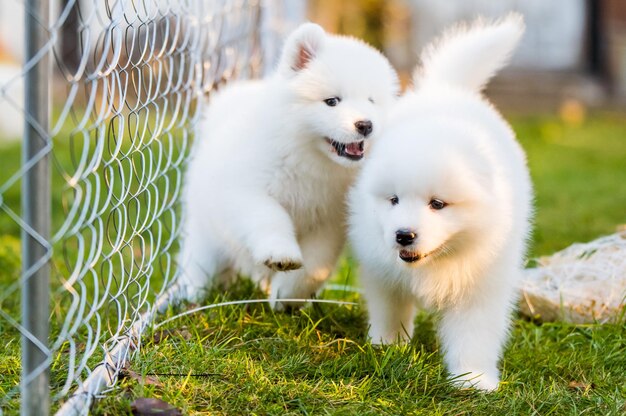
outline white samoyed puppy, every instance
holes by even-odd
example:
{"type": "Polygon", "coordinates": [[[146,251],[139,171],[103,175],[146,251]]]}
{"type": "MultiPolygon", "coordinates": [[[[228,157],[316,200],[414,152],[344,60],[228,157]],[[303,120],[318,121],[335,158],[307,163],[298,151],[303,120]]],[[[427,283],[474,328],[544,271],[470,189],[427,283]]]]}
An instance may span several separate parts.
{"type": "Polygon", "coordinates": [[[402,97],[390,112],[386,130],[374,145],[349,197],[350,212],[349,227],[350,242],[361,265],[361,280],[369,313],[369,335],[373,343],[389,343],[408,340],[412,333],[416,304],[440,312],[438,329],[447,368],[461,385],[472,385],[485,390],[496,389],[499,382],[498,361],[506,339],[518,281],[522,272],[532,212],[532,188],[524,154],[510,126],[481,94],[482,87],[505,64],[525,30],[521,15],[513,14],[493,24],[478,21],[468,27],[458,27],[427,48],[422,56],[422,66],[415,74],[414,87],[402,97]]]}
{"type": "Polygon", "coordinates": [[[186,214],[183,226],[183,239],[179,261],[182,271],[178,282],[182,296],[189,300],[198,300],[215,282],[227,282],[237,274],[248,275],[261,284],[271,282],[270,296],[273,305],[282,308],[284,304],[274,302],[279,298],[307,298],[316,293],[330,274],[344,245],[347,212],[345,197],[372,139],[381,131],[387,110],[398,95],[398,77],[386,58],[373,48],[356,39],[328,34],[317,24],[307,23],[297,28],[286,40],[277,69],[273,75],[263,80],[234,83],[215,94],[203,115],[196,137],[197,143],[186,174],[183,204],[186,214]]]}

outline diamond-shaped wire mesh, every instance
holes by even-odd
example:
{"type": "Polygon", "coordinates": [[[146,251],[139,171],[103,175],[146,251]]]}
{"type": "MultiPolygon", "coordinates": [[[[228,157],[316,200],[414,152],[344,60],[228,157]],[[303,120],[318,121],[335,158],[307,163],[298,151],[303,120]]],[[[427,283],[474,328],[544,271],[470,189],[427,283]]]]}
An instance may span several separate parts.
{"type": "MultiPolygon", "coordinates": [[[[51,21],[21,0],[15,0],[44,36],[44,46],[15,73],[0,79],[0,106],[27,120],[43,144],[41,152],[20,163],[19,144],[0,143],[4,166],[0,170],[0,340],[4,345],[0,365],[8,371],[0,384],[0,407],[9,413],[18,410],[20,398],[19,383],[49,371],[52,408],[56,408],[79,388],[95,394],[114,382],[121,365],[137,350],[142,330],[149,324],[164,293],[176,275],[175,257],[180,220],[178,201],[182,185],[184,164],[190,152],[194,127],[206,95],[230,79],[255,76],[262,72],[263,57],[279,37],[263,32],[277,30],[263,13],[274,13],[281,2],[254,0],[60,0],[52,2],[51,21]],[[33,309],[32,300],[20,298],[25,281],[47,263],[50,267],[49,345],[30,337],[36,348],[44,354],[45,362],[29,374],[20,375],[20,335],[31,336],[21,324],[20,302],[33,309]],[[50,236],[41,235],[24,220],[21,185],[28,172],[48,157],[50,162],[51,215],[50,236]],[[49,83],[51,95],[49,128],[27,115],[22,99],[30,71],[44,63],[47,58],[51,67],[49,83]],[[19,248],[22,231],[33,238],[42,253],[20,277],[19,248]]],[[[0,135],[20,135],[20,127],[9,132],[0,125],[0,135]]],[[[23,121],[15,119],[5,123],[19,125],[23,121]]],[[[92,394],[87,394],[81,406],[91,400],[92,394]]]]}

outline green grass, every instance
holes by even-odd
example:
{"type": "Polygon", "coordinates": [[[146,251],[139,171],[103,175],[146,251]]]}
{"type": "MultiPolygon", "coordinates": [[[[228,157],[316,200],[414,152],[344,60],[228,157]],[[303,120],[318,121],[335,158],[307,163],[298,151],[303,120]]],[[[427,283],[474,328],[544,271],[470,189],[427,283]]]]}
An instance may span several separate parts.
{"type": "Polygon", "coordinates": [[[184,414],[202,413],[253,414],[500,414],[620,414],[625,410],[626,388],[624,376],[626,329],[619,325],[579,326],[552,324],[539,326],[522,320],[516,321],[503,364],[503,383],[498,393],[484,394],[469,390],[457,390],[449,385],[441,361],[431,319],[423,315],[418,318],[418,334],[410,345],[376,348],[367,343],[363,335],[366,329],[361,308],[313,307],[292,316],[276,315],[266,307],[245,308],[224,308],[214,313],[204,313],[180,320],[164,341],[146,344],[134,365],[134,371],[149,377],[147,383],[128,378],[122,381],[114,394],[99,402],[94,410],[94,414],[123,414],[128,412],[130,402],[137,397],[158,397],[182,409],[184,414]],[[579,388],[569,387],[576,382],[579,388]]]}
{"type": "MultiPolygon", "coordinates": [[[[182,409],[184,414],[408,414],[437,415],[460,414],[617,415],[626,413],[626,320],[604,325],[538,324],[517,317],[502,364],[503,382],[498,393],[487,394],[452,388],[442,365],[434,329],[436,319],[424,313],[417,318],[417,333],[409,346],[372,347],[365,339],[366,321],[362,306],[315,305],[292,315],[278,314],[261,304],[217,308],[182,317],[148,335],[130,368],[141,376],[122,378],[113,392],[97,402],[92,411],[98,415],[129,414],[131,402],[140,397],[158,397],[182,409]]],[[[580,126],[567,125],[552,117],[517,118],[512,123],[528,155],[536,191],[537,215],[531,251],[534,256],[549,254],[578,241],[586,241],[614,231],[617,225],[626,223],[626,126],[623,115],[597,114],[580,126]]],[[[19,381],[17,333],[0,320],[0,342],[6,346],[0,357],[0,395],[19,381]]],[[[0,281],[3,285],[18,276],[18,230],[5,218],[0,218],[0,228],[5,236],[0,239],[0,281]]],[[[225,295],[214,294],[213,301],[263,297],[245,281],[225,295]]],[[[355,270],[352,260],[345,258],[336,278],[337,282],[352,281],[355,270]]],[[[11,163],[18,153],[15,149],[0,149],[0,164],[11,163]]],[[[329,293],[324,296],[358,301],[358,295],[350,293],[329,293]]],[[[17,411],[15,399],[4,412],[11,415],[17,411]]],[[[62,365],[53,376],[53,381],[62,378],[62,365]]]]}
{"type": "Polygon", "coordinates": [[[514,128],[527,153],[536,194],[536,221],[531,255],[545,255],[564,248],[574,242],[583,242],[615,231],[616,226],[626,224],[626,125],[623,114],[605,114],[598,117],[593,117],[580,127],[565,124],[550,118],[533,118],[518,120],[514,124],[514,128]]]}

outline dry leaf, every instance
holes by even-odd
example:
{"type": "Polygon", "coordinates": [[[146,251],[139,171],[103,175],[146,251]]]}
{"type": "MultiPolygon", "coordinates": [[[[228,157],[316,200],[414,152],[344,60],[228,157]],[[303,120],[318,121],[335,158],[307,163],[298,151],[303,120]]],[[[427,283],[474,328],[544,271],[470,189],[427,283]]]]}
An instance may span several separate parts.
{"type": "Polygon", "coordinates": [[[136,416],[182,416],[182,412],[171,404],[156,398],[137,398],[131,405],[132,414],[136,416]]]}
{"type": "Polygon", "coordinates": [[[594,387],[593,383],[590,384],[588,383],[576,381],[572,381],[568,383],[568,388],[575,390],[587,391],[588,390],[593,388],[594,387]]]}

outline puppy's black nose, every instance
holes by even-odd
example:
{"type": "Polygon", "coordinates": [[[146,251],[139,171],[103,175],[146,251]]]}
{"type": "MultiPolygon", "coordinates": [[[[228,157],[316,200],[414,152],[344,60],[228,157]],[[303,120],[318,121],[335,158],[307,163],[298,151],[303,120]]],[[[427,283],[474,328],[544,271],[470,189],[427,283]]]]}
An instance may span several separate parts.
{"type": "Polygon", "coordinates": [[[416,233],[410,230],[406,229],[401,229],[396,231],[396,242],[399,244],[403,246],[407,246],[413,243],[417,235],[416,233]]]}
{"type": "Polygon", "coordinates": [[[372,122],[369,120],[361,120],[354,123],[355,126],[357,131],[361,134],[366,137],[372,132],[373,128],[372,122]]]}

